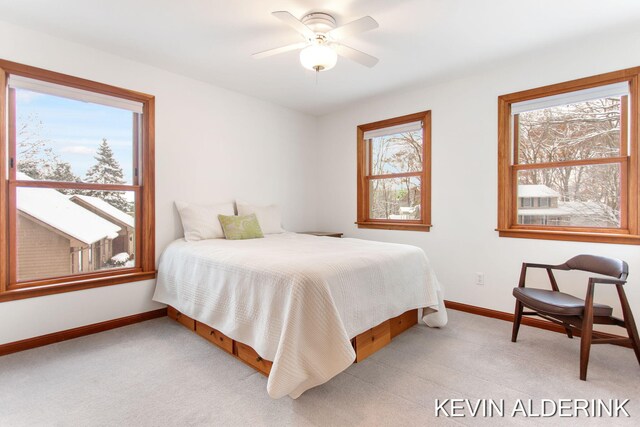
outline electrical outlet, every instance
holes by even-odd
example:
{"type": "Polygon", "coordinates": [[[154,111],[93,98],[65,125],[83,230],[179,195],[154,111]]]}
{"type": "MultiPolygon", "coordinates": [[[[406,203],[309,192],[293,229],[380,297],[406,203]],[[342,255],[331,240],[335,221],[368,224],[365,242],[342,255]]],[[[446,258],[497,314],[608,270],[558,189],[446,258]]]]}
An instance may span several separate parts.
{"type": "Polygon", "coordinates": [[[484,285],[485,283],[484,277],[484,273],[480,272],[477,272],[476,275],[476,285],[484,285]]]}

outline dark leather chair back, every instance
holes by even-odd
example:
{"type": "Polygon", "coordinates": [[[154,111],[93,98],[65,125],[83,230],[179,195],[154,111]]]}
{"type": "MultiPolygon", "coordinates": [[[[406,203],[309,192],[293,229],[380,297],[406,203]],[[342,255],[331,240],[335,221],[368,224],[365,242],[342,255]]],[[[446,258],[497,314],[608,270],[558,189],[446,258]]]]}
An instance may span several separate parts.
{"type": "Polygon", "coordinates": [[[578,255],[565,262],[564,266],[571,270],[578,270],[600,274],[624,280],[626,280],[628,273],[628,264],[624,261],[618,259],[589,255],[578,255]]]}

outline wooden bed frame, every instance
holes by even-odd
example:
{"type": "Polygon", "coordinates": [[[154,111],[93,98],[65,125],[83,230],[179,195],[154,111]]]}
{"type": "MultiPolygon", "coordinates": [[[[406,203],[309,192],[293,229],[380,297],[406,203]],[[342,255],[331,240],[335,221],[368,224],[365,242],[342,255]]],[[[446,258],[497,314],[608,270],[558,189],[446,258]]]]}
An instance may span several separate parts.
{"type": "MultiPolygon", "coordinates": [[[[213,328],[191,318],[168,305],[167,316],[178,322],[228,353],[234,356],[266,376],[270,373],[272,362],[264,359],[250,346],[230,338],[213,328]]],[[[417,323],[418,315],[416,308],[386,321],[356,336],[351,341],[356,353],[355,363],[360,362],[385,346],[394,338],[417,323]]]]}

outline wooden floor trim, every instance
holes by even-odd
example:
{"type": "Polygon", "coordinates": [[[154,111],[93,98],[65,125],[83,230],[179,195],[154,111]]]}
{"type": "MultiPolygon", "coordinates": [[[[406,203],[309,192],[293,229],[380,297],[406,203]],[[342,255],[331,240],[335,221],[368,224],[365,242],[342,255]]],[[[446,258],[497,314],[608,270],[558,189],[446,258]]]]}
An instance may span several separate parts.
{"type": "MultiPolygon", "coordinates": [[[[493,318],[506,321],[513,323],[514,317],[513,313],[509,313],[481,307],[466,304],[452,301],[445,300],[445,307],[449,309],[466,312],[472,314],[493,318]]],[[[523,316],[521,324],[560,333],[565,334],[565,329],[559,325],[537,318],[527,316],[523,316]]],[[[602,338],[627,338],[627,337],[594,330],[593,337],[602,338]]],[[[626,347],[631,348],[631,344],[626,344],[613,343],[619,345],[626,347]]],[[[574,335],[580,337],[579,331],[574,333],[574,335]]]]}
{"type": "Polygon", "coordinates": [[[167,316],[167,308],[165,308],[155,310],[97,323],[35,337],[13,342],[0,344],[0,356],[47,345],[109,330],[157,318],[167,316]]]}

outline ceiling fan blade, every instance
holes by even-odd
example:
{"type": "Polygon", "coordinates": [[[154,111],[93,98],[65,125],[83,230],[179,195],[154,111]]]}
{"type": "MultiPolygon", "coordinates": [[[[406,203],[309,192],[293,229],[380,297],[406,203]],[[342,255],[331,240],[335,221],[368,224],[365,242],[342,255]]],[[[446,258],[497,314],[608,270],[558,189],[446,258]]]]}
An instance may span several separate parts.
{"type": "Polygon", "coordinates": [[[252,54],[253,59],[259,59],[286,52],[294,50],[300,49],[308,45],[308,42],[301,42],[284,46],[259,52],[252,54]]]}
{"type": "Polygon", "coordinates": [[[367,31],[378,28],[378,24],[373,18],[369,16],[365,16],[365,17],[358,19],[341,26],[329,31],[326,35],[335,40],[340,40],[355,34],[367,31]]]}
{"type": "Polygon", "coordinates": [[[337,53],[342,56],[359,63],[370,68],[371,68],[377,64],[379,60],[377,58],[355,49],[341,44],[334,44],[337,53]]]}
{"type": "Polygon", "coordinates": [[[286,11],[276,11],[271,14],[293,28],[301,34],[304,38],[308,40],[312,40],[316,38],[315,32],[313,31],[290,13],[286,11]]]}

